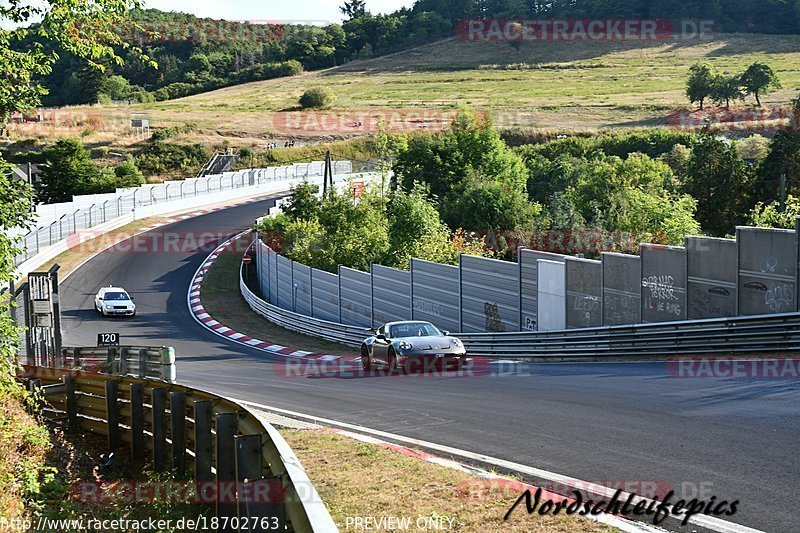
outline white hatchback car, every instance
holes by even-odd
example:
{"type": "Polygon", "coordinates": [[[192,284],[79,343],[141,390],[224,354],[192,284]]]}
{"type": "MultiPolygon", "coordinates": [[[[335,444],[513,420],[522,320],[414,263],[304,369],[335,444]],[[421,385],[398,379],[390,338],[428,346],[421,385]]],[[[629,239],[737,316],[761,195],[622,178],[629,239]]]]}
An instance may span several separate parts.
{"type": "Polygon", "coordinates": [[[104,287],[99,290],[95,299],[95,309],[104,316],[136,316],[136,308],[133,299],[124,289],[117,287],[104,287]]]}

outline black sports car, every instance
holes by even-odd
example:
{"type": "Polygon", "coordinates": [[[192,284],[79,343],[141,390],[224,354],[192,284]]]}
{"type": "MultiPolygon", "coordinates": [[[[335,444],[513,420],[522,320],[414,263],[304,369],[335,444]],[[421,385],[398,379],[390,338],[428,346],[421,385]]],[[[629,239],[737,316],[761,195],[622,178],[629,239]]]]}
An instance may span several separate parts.
{"type": "Polygon", "coordinates": [[[363,370],[370,370],[375,363],[385,366],[392,373],[402,365],[403,369],[428,368],[436,364],[448,365],[454,363],[460,369],[466,361],[466,349],[459,339],[439,330],[432,323],[419,321],[388,322],[376,330],[367,330],[374,334],[363,341],[361,349],[361,361],[363,370]]]}

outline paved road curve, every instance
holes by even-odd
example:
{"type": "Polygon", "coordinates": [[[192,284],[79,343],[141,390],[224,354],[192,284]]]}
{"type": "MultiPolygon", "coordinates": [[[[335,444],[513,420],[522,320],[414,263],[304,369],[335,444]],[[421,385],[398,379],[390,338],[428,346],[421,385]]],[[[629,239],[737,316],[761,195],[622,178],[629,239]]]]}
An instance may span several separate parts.
{"type": "MultiPolygon", "coordinates": [[[[793,508],[800,489],[800,462],[796,456],[800,439],[800,391],[795,380],[676,379],[669,376],[663,363],[530,365],[530,376],[404,378],[379,376],[358,378],[345,376],[285,378],[281,359],[229,343],[199,326],[187,311],[186,294],[189,280],[209,252],[205,250],[121,253],[113,250],[101,254],[76,271],[62,286],[66,345],[94,345],[98,331],[120,331],[124,343],[167,344],[177,348],[179,381],[243,399],[356,424],[485,454],[591,481],[655,481],[685,488],[690,498],[695,486],[709,491],[720,499],[741,499],[739,513],[731,521],[775,532],[800,530],[793,508]],[[121,284],[136,297],[138,316],[133,319],[101,319],[93,309],[93,297],[100,285],[121,284]]],[[[266,201],[240,206],[174,224],[154,231],[230,233],[246,227],[270,205],[266,201]]]]}

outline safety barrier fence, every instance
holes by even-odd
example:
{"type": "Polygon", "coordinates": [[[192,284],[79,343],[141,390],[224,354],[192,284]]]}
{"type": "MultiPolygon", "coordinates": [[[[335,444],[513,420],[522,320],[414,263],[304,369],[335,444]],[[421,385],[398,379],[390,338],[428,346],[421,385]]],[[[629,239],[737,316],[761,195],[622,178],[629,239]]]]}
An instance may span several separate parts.
{"type": "MultiPolygon", "coordinates": [[[[283,166],[244,170],[177,181],[169,181],[158,184],[146,184],[137,188],[119,189],[114,193],[77,196],[71,202],[36,206],[35,227],[22,237],[18,246],[23,252],[14,258],[15,266],[21,265],[45,249],[83,230],[91,229],[124,217],[137,210],[167,204],[177,204],[181,201],[206,197],[207,202],[193,202],[193,207],[217,201],[221,192],[227,192],[276,182],[322,176],[324,171],[324,162],[312,162],[283,166]]],[[[366,171],[369,165],[355,165],[349,161],[334,161],[333,166],[334,175],[349,174],[363,167],[366,171]]]]}
{"type": "Polygon", "coordinates": [[[199,495],[200,501],[190,502],[210,505],[219,519],[220,531],[238,531],[243,525],[249,531],[283,530],[300,532],[335,531],[336,527],[329,513],[288,444],[267,421],[238,403],[205,391],[155,380],[126,376],[115,376],[53,368],[27,367],[26,372],[31,387],[40,389],[47,403],[44,411],[46,416],[65,421],[68,427],[89,431],[107,437],[110,451],[128,446],[133,459],[152,459],[155,471],[172,471],[178,480],[192,480],[195,484],[189,494],[199,495]]]}
{"type": "MultiPolygon", "coordinates": [[[[446,330],[472,334],[484,333],[556,331],[790,313],[800,312],[800,286],[797,269],[800,262],[800,231],[751,227],[738,227],[735,240],[688,236],[685,247],[640,244],[640,256],[601,252],[599,261],[519,247],[514,262],[462,254],[455,265],[412,258],[406,268],[392,268],[375,263],[365,272],[341,265],[331,273],[291,260],[259,240],[254,251],[261,298],[282,309],[333,322],[369,327],[396,320],[427,320],[446,330]]],[[[280,242],[271,235],[270,242],[280,242]]]]}
{"type": "MultiPolygon", "coordinates": [[[[459,333],[458,337],[463,341],[470,356],[527,358],[544,357],[550,358],[573,357],[583,358],[640,356],[719,355],[740,353],[772,353],[800,351],[800,312],[774,315],[763,315],[729,318],[550,331],[509,333],[459,333]]],[[[252,291],[240,275],[240,291],[252,310],[271,322],[287,329],[357,348],[368,335],[366,328],[313,318],[269,303],[252,291]]]]}
{"type": "Polygon", "coordinates": [[[129,375],[141,378],[150,378],[159,379],[166,382],[176,382],[176,360],[174,348],[168,347],[110,346],[112,347],[75,347],[63,348],[59,357],[44,357],[42,361],[28,361],[33,366],[39,366],[63,369],[86,371],[97,371],[107,374],[124,376],[129,375]]]}

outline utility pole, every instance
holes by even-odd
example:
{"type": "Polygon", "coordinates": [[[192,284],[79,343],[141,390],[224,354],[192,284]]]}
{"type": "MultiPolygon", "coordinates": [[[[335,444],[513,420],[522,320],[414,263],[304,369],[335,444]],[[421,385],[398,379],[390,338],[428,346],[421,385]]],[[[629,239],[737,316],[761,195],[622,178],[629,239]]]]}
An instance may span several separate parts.
{"type": "Polygon", "coordinates": [[[781,175],[780,181],[779,204],[779,212],[785,212],[786,206],[786,196],[787,188],[786,175],[785,173],[781,175]]]}
{"type": "Polygon", "coordinates": [[[323,183],[323,198],[327,197],[328,183],[329,175],[330,177],[330,185],[333,189],[333,178],[332,159],[331,155],[330,150],[327,150],[326,155],[324,172],[323,183]]]}

